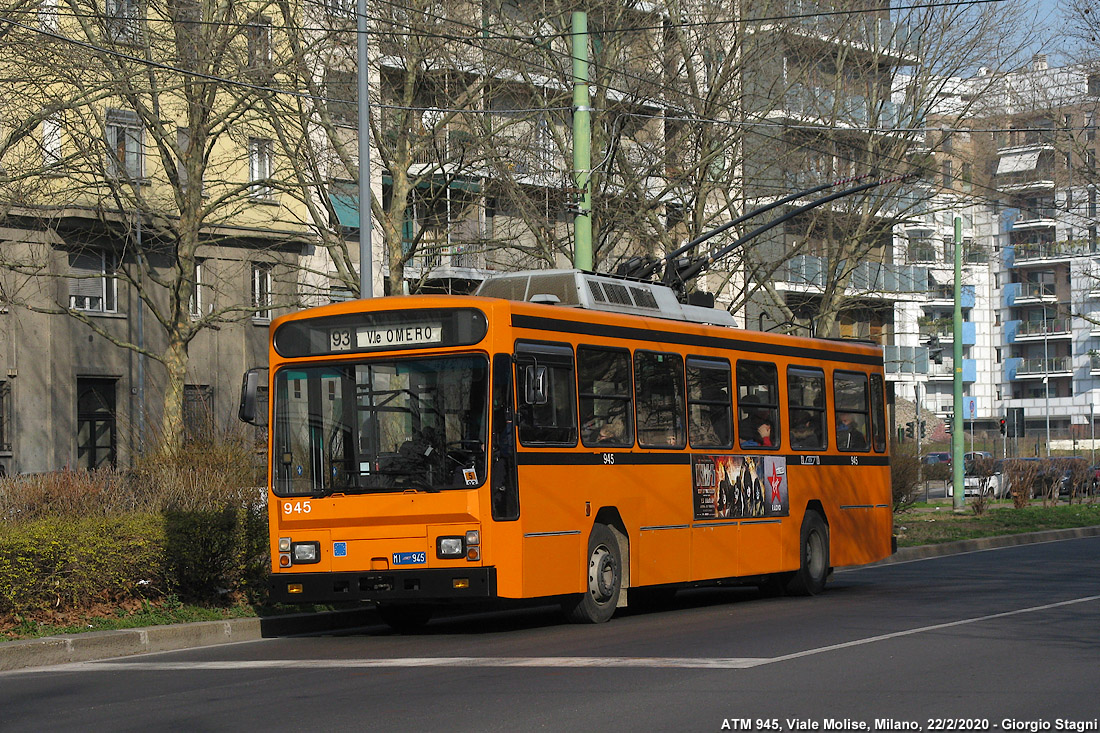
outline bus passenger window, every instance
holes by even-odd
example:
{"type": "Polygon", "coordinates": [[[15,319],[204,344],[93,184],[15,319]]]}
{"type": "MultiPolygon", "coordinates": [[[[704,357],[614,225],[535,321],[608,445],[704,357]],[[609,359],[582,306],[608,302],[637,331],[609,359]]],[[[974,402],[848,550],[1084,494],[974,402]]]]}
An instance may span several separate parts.
{"type": "Polygon", "coordinates": [[[886,431],[884,385],[882,376],[874,373],[871,377],[871,388],[872,408],[871,416],[873,447],[876,452],[886,452],[886,431]]]}
{"type": "Polygon", "coordinates": [[[797,450],[823,450],[826,446],[825,378],[823,370],[795,367],[789,367],[787,375],[788,403],[791,447],[797,450]]]}
{"type": "Polygon", "coordinates": [[[639,446],[656,448],[684,448],[686,440],[684,425],[684,394],[683,359],[679,354],[659,353],[636,351],[634,360],[637,421],[639,446]]]}
{"type": "Polygon", "coordinates": [[[777,369],[774,364],[756,362],[738,361],[736,371],[738,395],[739,441],[740,448],[777,448],[781,445],[778,416],[779,410],[777,369]]]}
{"type": "Polygon", "coordinates": [[[615,447],[628,447],[633,445],[632,377],[630,356],[627,350],[578,347],[577,355],[578,391],[582,424],[581,439],[584,446],[615,447]]]}
{"type": "Polygon", "coordinates": [[[572,349],[568,346],[561,346],[546,344],[516,344],[516,386],[519,441],[523,445],[576,445],[576,432],[573,360],[572,349]],[[543,382],[538,390],[530,390],[526,380],[537,374],[543,375],[543,382]],[[544,395],[545,401],[538,404],[530,404],[525,397],[535,391],[544,395]]]}
{"type": "Polygon", "coordinates": [[[688,357],[686,367],[689,418],[688,427],[690,444],[694,448],[716,448],[727,449],[732,447],[731,384],[731,371],[728,361],[688,357]]]}
{"type": "Polygon", "coordinates": [[[868,451],[867,439],[869,420],[867,375],[862,373],[834,372],[834,406],[836,413],[836,445],[838,450],[847,451],[868,451]]]}

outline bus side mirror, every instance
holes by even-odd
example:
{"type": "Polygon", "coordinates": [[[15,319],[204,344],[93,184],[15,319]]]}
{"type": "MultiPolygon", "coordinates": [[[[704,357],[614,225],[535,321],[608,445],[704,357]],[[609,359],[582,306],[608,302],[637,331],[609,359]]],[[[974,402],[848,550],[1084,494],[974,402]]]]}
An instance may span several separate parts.
{"type": "Polygon", "coordinates": [[[242,382],[241,393],[238,415],[239,419],[246,423],[258,426],[266,425],[267,412],[266,407],[266,399],[262,405],[260,396],[261,378],[261,373],[267,372],[267,368],[254,368],[245,372],[242,382]]]}
{"type": "Polygon", "coordinates": [[[547,367],[540,365],[534,365],[525,367],[525,402],[529,405],[541,405],[546,404],[547,400],[546,380],[547,376],[547,367]]]}

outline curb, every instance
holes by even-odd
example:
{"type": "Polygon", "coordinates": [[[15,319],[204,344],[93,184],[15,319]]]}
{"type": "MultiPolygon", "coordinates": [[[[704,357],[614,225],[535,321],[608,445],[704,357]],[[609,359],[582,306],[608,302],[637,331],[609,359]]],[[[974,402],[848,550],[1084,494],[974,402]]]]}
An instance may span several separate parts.
{"type": "MultiPolygon", "coordinates": [[[[0,671],[7,671],[121,657],[144,653],[169,651],[281,636],[332,631],[374,624],[378,619],[372,607],[351,610],[261,618],[247,618],[53,636],[36,639],[0,643],[0,671]]],[[[1054,541],[1100,536],[1100,526],[1094,526],[983,538],[900,549],[890,557],[866,567],[897,563],[991,549],[1054,541]]]]}
{"type": "Polygon", "coordinates": [[[913,547],[899,548],[895,554],[872,565],[883,565],[991,549],[1063,540],[1100,536],[1100,526],[1085,527],[1051,530],[1011,535],[1004,535],[913,547]]]}
{"type": "Polygon", "coordinates": [[[0,643],[0,671],[6,671],[128,656],[145,653],[170,651],[281,636],[331,631],[376,623],[378,618],[371,607],[349,610],[259,618],[255,617],[148,627],[113,631],[104,631],[62,635],[0,643]]]}

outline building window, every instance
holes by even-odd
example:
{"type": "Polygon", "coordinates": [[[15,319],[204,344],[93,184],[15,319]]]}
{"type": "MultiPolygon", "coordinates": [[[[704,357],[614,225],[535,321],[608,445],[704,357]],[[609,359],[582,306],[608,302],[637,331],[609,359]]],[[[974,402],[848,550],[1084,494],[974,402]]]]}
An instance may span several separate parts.
{"type": "Polygon", "coordinates": [[[108,153],[107,167],[109,175],[133,179],[142,179],[144,172],[142,124],[135,113],[123,110],[108,110],[105,128],[108,153]]]}
{"type": "Polygon", "coordinates": [[[112,313],[117,311],[117,263],[113,254],[101,251],[69,253],[69,307],[75,310],[112,313]]]}
{"type": "Polygon", "coordinates": [[[117,438],[115,404],[115,381],[106,379],[77,378],[77,466],[84,469],[94,469],[116,465],[116,452],[117,438]]]}
{"type": "Polygon", "coordinates": [[[213,412],[213,388],[208,385],[185,385],[183,400],[183,422],[184,440],[191,442],[200,440],[211,435],[214,427],[213,412]]]}
{"type": "Polygon", "coordinates": [[[1100,74],[1090,74],[1087,79],[1088,96],[1096,97],[1100,96],[1100,74]]]}
{"type": "Polygon", "coordinates": [[[251,194],[254,198],[268,200],[272,198],[274,193],[273,187],[270,182],[272,176],[274,152],[273,143],[270,139],[250,138],[249,143],[249,154],[251,194]]]}
{"type": "Polygon", "coordinates": [[[39,30],[52,33],[56,33],[59,29],[57,7],[57,0],[41,0],[38,6],[37,18],[39,30]]]}
{"type": "Polygon", "coordinates": [[[61,143],[61,124],[57,116],[52,116],[42,121],[42,140],[43,166],[48,168],[59,164],[62,158],[61,143]]]}
{"type": "Polygon", "coordinates": [[[139,0],[105,0],[105,14],[106,32],[109,39],[117,43],[134,44],[140,40],[140,7],[139,0]]]}
{"type": "Polygon", "coordinates": [[[9,381],[0,381],[0,451],[9,452],[12,450],[11,415],[11,385],[9,381]]]}
{"type": "Polygon", "coordinates": [[[324,0],[324,6],[328,14],[333,17],[346,18],[354,17],[356,6],[355,0],[324,0]]]}
{"type": "Polygon", "coordinates": [[[189,311],[192,318],[196,319],[200,318],[211,309],[211,305],[209,302],[209,294],[206,289],[205,280],[206,275],[205,268],[205,261],[201,259],[196,259],[194,264],[193,275],[193,291],[189,301],[189,311]]]}
{"type": "Polygon", "coordinates": [[[358,119],[358,82],[356,72],[326,69],[325,74],[325,93],[327,108],[332,119],[336,124],[351,125],[357,125],[358,119]]]}
{"type": "Polygon", "coordinates": [[[950,160],[944,160],[941,168],[942,172],[942,186],[945,188],[950,188],[953,184],[954,179],[953,174],[953,162],[950,160]]]}
{"type": "Polygon", "coordinates": [[[270,320],[272,304],[272,265],[268,263],[257,263],[252,263],[251,272],[252,279],[251,290],[251,300],[252,306],[255,310],[253,318],[257,320],[270,320]]]}
{"type": "Polygon", "coordinates": [[[248,69],[261,75],[266,75],[270,73],[272,58],[272,48],[271,25],[270,20],[264,17],[259,17],[249,24],[247,31],[248,69]]]}
{"type": "Polygon", "coordinates": [[[1087,141],[1091,141],[1095,140],[1096,130],[1094,113],[1088,110],[1085,114],[1085,137],[1087,141]]]}
{"type": "MultiPolygon", "coordinates": [[[[185,128],[177,128],[176,135],[176,139],[177,149],[176,153],[177,157],[176,167],[180,190],[185,192],[190,182],[185,160],[190,155],[201,157],[203,151],[194,151],[188,152],[190,145],[190,136],[189,131],[185,128]]],[[[201,176],[200,172],[200,194],[203,194],[201,176]]]]}
{"type": "Polygon", "coordinates": [[[999,364],[1002,363],[1002,347],[995,347],[995,363],[999,364]]]}

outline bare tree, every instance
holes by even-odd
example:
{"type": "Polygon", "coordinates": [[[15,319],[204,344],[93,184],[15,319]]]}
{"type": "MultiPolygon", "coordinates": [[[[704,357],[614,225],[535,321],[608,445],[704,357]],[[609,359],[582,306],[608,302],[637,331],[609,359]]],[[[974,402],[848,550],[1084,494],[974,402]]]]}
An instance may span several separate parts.
{"type": "Polygon", "coordinates": [[[166,377],[159,436],[169,450],[182,440],[182,410],[189,346],[200,333],[276,308],[271,268],[300,245],[298,228],[278,201],[286,171],[275,160],[270,129],[256,109],[258,100],[273,94],[277,76],[270,5],[221,3],[204,0],[92,3],[81,0],[60,0],[54,17],[32,19],[7,32],[4,67],[13,81],[0,107],[5,117],[0,152],[7,176],[0,194],[12,215],[45,233],[43,246],[5,247],[3,264],[23,281],[21,305],[42,313],[68,315],[117,346],[137,352],[162,365],[166,377]],[[152,337],[140,344],[92,313],[103,306],[80,295],[82,281],[123,283],[146,310],[152,337]],[[242,296],[250,261],[259,261],[265,282],[242,296]],[[68,287],[27,286],[34,280],[67,279],[68,287]]]}

